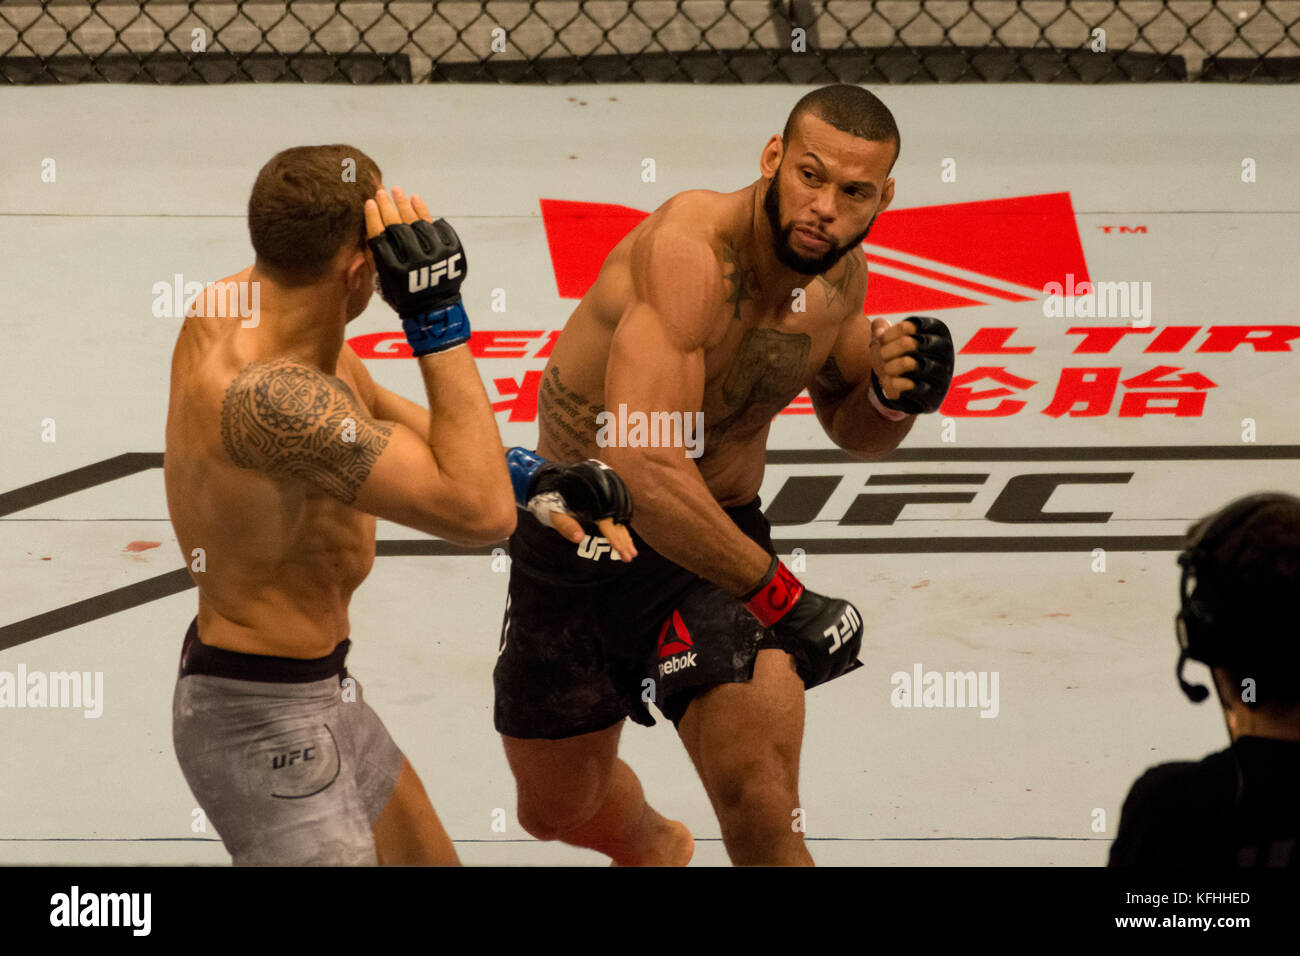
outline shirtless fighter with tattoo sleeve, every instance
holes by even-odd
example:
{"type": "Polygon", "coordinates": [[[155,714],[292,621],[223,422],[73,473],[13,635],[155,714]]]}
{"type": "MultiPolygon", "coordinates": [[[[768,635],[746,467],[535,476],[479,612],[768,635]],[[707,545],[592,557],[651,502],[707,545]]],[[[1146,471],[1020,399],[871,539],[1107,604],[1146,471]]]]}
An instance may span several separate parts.
{"type": "Polygon", "coordinates": [[[640,782],[616,752],[625,717],[650,726],[649,701],[673,722],[713,804],[730,859],[736,864],[810,864],[802,833],[794,825],[806,690],[857,668],[864,623],[853,604],[817,594],[802,585],[776,558],[758,499],[771,419],[806,386],[822,426],[837,445],[864,460],[880,459],[899,445],[917,414],[936,411],[952,381],[953,347],[947,328],[935,318],[912,317],[895,325],[863,317],[867,267],[860,244],[895,192],[891,171],[901,145],[893,116],[875,96],[857,87],[836,85],[806,95],[760,153],[761,179],[734,194],[685,191],[663,205],[616,245],[559,338],[540,387],[540,456],[563,462],[602,455],[625,479],[634,499],[635,564],[620,563],[598,546],[574,549],[523,514],[511,539],[512,575],[497,667],[495,717],[516,780],[520,823],[533,835],[599,850],[619,864],[684,864],[694,852],[691,833],[648,807],[640,782]],[[703,412],[706,445],[697,460],[654,439],[605,448],[600,413],[624,408],[654,421],[703,412]]]}
{"type": "MultiPolygon", "coordinates": [[[[620,544],[618,481],[597,462],[548,469],[516,495],[488,400],[468,347],[469,323],[458,292],[468,270],[459,240],[445,220],[433,222],[421,199],[383,191],[379,167],[353,146],[338,145],[285,149],[260,170],[248,206],[255,263],[202,294],[183,324],[174,350],[164,466],[169,515],[198,590],[198,612],[184,640],[173,704],[173,745],[185,779],[237,865],[456,863],[456,853],[417,776],[344,667],[350,642],[349,601],[374,562],[376,515],[458,543],[485,546],[514,530],[517,504],[531,505],[558,531],[581,541],[582,527],[562,507],[580,518],[604,518],[600,529],[620,544]],[[346,324],[364,311],[376,281],[401,318],[426,389],[427,409],[377,385],[343,337],[346,324]],[[259,307],[252,323],[223,309],[218,292],[249,283],[259,307]]],[[[438,601],[436,581],[409,596],[412,602],[438,601]]]]}

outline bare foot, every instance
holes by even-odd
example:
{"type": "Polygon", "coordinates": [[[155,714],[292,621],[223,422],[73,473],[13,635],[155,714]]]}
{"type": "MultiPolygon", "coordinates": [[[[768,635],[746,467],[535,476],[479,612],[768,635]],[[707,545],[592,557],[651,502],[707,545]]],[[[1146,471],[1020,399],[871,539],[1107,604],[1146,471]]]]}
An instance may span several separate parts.
{"type": "Polygon", "coordinates": [[[683,823],[665,818],[655,813],[659,818],[653,825],[652,835],[646,840],[647,851],[638,859],[621,863],[616,859],[611,862],[610,866],[686,866],[693,857],[694,847],[693,835],[683,823]]]}

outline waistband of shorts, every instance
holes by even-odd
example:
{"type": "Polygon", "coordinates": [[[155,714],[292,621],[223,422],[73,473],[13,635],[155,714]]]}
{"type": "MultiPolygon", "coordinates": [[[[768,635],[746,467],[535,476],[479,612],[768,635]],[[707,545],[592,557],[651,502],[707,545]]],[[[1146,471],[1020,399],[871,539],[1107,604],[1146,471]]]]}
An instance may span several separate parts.
{"type": "Polygon", "coordinates": [[[761,499],[756,496],[745,504],[736,506],[728,506],[723,508],[724,512],[738,524],[745,519],[754,520],[763,519],[761,499]]]}
{"type": "Polygon", "coordinates": [[[199,674],[238,680],[266,682],[303,684],[321,681],[336,676],[340,682],[347,677],[345,662],[351,639],[343,639],[331,654],[316,659],[301,659],[236,652],[204,644],[198,640],[197,617],[190,624],[183,643],[179,672],[180,677],[199,674]]]}

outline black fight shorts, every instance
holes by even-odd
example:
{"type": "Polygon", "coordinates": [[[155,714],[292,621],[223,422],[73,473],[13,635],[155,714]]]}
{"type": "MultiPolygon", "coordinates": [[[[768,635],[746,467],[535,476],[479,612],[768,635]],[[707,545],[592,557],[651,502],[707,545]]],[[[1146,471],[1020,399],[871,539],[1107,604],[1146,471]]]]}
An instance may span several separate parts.
{"type": "MultiPolygon", "coordinates": [[[[575,546],[522,510],[509,544],[512,561],[507,603],[494,675],[496,730],[511,737],[561,739],[604,729],[628,717],[647,727],[655,724],[647,705],[652,703],[677,726],[694,696],[715,685],[751,680],[757,651],[768,648],[788,649],[732,595],[664,558],[633,533],[638,556],[628,564],[615,559],[606,539],[590,535],[575,546]]],[[[773,550],[768,524],[756,498],[746,506],[725,509],[733,523],[771,554],[773,550]]]]}

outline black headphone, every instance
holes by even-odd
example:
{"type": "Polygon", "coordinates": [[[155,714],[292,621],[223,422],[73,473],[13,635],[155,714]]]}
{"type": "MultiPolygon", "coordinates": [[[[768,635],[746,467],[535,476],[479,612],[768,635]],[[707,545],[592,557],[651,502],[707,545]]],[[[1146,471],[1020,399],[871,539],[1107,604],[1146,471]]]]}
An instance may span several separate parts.
{"type": "Polygon", "coordinates": [[[1248,495],[1230,502],[1212,520],[1206,519],[1193,527],[1187,548],[1177,558],[1183,569],[1180,584],[1180,607],[1175,620],[1180,650],[1176,673],[1180,687],[1193,703],[1203,702],[1210,694],[1205,685],[1192,685],[1183,678],[1183,670],[1187,659],[1196,660],[1210,666],[1225,664],[1225,652],[1230,651],[1220,643],[1222,634],[1210,605],[1189,586],[1196,581],[1198,571],[1203,572],[1211,563],[1211,555],[1225,532],[1248,518],[1265,505],[1282,502],[1300,506],[1300,500],[1288,494],[1270,492],[1248,495]]]}

